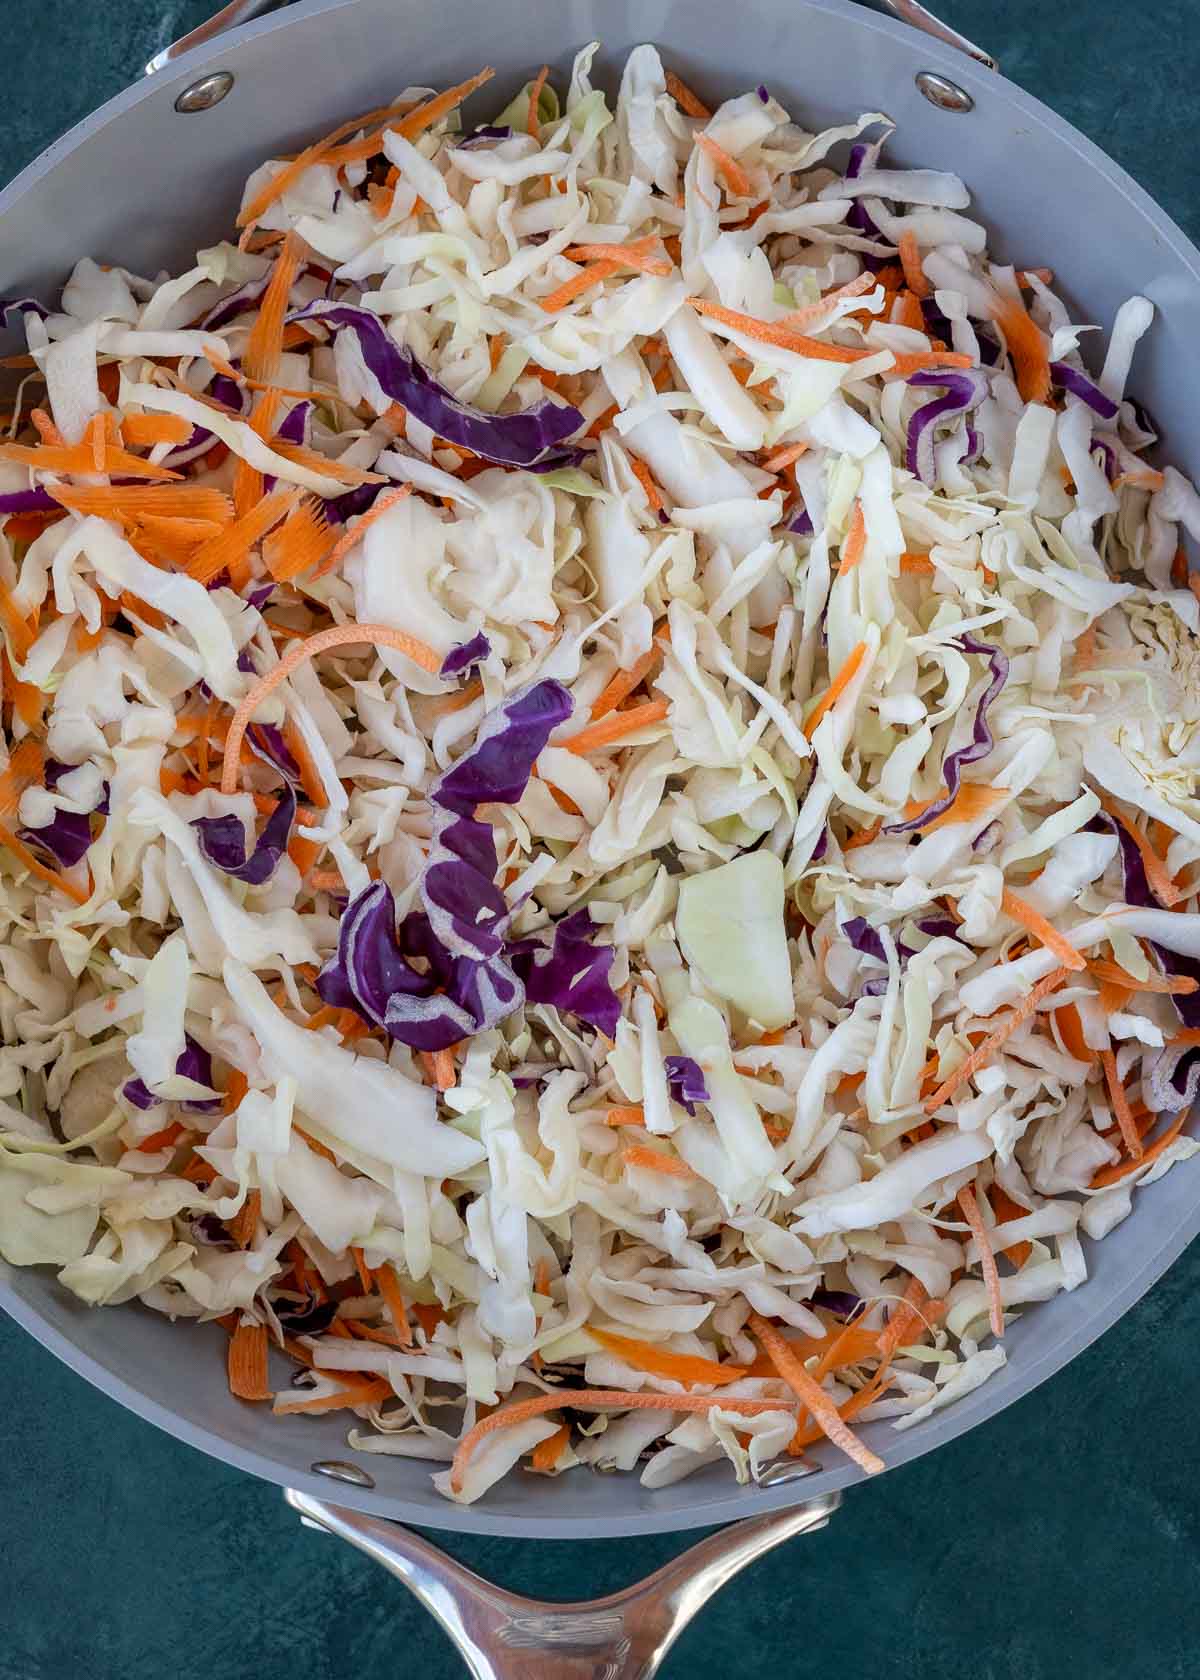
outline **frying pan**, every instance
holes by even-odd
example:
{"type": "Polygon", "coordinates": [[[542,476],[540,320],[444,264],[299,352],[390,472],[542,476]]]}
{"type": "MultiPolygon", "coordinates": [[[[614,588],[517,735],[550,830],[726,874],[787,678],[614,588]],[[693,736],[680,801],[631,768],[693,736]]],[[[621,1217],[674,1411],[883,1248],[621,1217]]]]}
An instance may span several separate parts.
{"type": "MultiPolygon", "coordinates": [[[[1077,318],[1106,325],[1127,295],[1144,292],[1160,315],[1138,358],[1137,393],[1155,415],[1170,457],[1193,477],[1200,473],[1200,432],[1188,426],[1187,402],[1200,383],[1200,254],[1126,174],[1065,122],[998,74],[990,58],[911,0],[885,0],[902,23],[835,0],[740,0],[736,12],[707,0],[446,0],[419,8],[409,0],[314,0],[248,24],[265,0],[242,0],[154,62],[153,73],[60,139],[0,195],[0,295],[52,292],[81,253],[150,273],[187,262],[196,248],[228,232],[243,177],[262,159],[293,147],[354,111],[384,103],[404,82],[447,86],[485,62],[497,67],[497,87],[524,82],[545,59],[561,77],[579,45],[599,36],[610,87],[630,47],[654,39],[677,72],[713,101],[763,81],[811,129],[882,107],[899,125],[889,151],[896,164],[952,170],[968,179],[1001,261],[1052,263],[1077,318]]],[[[135,1306],[96,1312],[59,1288],[52,1275],[0,1266],[0,1306],[87,1380],[152,1422],[216,1457],[281,1485],[301,1517],[372,1554],[426,1602],[480,1678],[649,1675],[681,1628],[721,1584],[775,1543],[823,1525],[860,1472],[849,1462],[817,1449],[810,1474],[790,1463],[743,1489],[718,1465],[664,1490],[644,1490],[632,1476],[509,1477],[472,1508],[442,1501],[421,1461],[372,1457],[369,1470],[345,1461],[344,1426],[334,1417],[275,1418],[228,1395],[218,1327],[176,1326],[135,1306]],[[648,1581],[594,1604],[547,1606],[500,1593],[401,1524],[528,1538],[592,1538],[724,1525],[648,1581]]],[[[1001,1410],[1063,1365],[1131,1307],[1200,1229],[1200,1199],[1186,1170],[1139,1192],[1135,1214],[1088,1253],[1088,1283],[1026,1313],[1007,1332],[1008,1364],[981,1389],[902,1435],[880,1421],[860,1431],[892,1467],[933,1449],[1001,1410]]]]}

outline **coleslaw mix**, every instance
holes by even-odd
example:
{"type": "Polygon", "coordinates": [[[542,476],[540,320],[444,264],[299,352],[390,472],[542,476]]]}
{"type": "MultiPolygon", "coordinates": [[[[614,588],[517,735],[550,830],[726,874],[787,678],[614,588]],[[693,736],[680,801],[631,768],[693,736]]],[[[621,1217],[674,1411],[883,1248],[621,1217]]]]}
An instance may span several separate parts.
{"type": "Polygon", "coordinates": [[[249,178],[233,242],[200,251],[187,273],[150,279],[83,259],[54,310],[25,298],[1,306],[27,338],[0,454],[0,569],[5,767],[0,778],[0,1254],[13,1265],[48,1265],[79,1298],[223,1324],[233,1393],[283,1413],[344,1412],[353,1449],[434,1460],[440,1490],[468,1502],[511,1470],[626,1469],[655,1489],[725,1457],[741,1481],[824,1438],[875,1471],[854,1419],[914,1426],[1000,1369],[1006,1320],[1087,1278],[1084,1246],[1130,1214],[1133,1192],[1197,1149],[1181,1130],[1200,1081],[1200,613],[1179,534],[1200,538],[1200,500],[1180,473],[1145,463],[1155,427],[1125,388],[1151,304],[1124,304],[1095,375],[1050,271],[995,264],[957,176],[888,166],[881,113],[811,135],[762,86],[709,111],[647,45],[628,56],[614,109],[592,81],[593,44],[558,91],[543,70],[487,127],[464,130],[460,105],[491,73],[442,93],[416,88],[249,178]]]}

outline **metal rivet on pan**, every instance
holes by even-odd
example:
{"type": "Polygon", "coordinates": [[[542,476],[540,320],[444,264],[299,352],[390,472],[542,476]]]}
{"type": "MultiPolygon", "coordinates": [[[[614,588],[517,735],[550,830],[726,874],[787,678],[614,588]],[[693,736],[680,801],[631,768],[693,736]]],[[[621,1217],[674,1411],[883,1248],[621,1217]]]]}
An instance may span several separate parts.
{"type": "Polygon", "coordinates": [[[974,98],[958,84],[939,73],[923,71],[916,74],[915,83],[920,92],[930,103],[947,112],[965,113],[974,109],[974,98]]]}
{"type": "Polygon", "coordinates": [[[757,1482],[759,1486],[775,1486],[813,1475],[815,1469],[810,1465],[801,1465],[782,1462],[764,1468],[758,1475],[757,1482]]]}
{"type": "Polygon", "coordinates": [[[315,1461],[310,1467],[313,1472],[347,1484],[368,1489],[374,1489],[376,1485],[373,1477],[359,1466],[343,1461],[315,1461]]]}
{"type": "Polygon", "coordinates": [[[205,76],[181,91],[175,100],[174,107],[177,112],[190,113],[210,110],[222,101],[233,87],[235,78],[230,71],[218,71],[205,76]]]}

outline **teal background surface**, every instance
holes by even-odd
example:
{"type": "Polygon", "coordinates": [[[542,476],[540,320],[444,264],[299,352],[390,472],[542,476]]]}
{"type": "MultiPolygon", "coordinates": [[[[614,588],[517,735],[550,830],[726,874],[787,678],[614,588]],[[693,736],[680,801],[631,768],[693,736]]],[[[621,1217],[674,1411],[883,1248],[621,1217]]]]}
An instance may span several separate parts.
{"type": "MultiPolygon", "coordinates": [[[[1200,1673],[1200,1488],[1193,1388],[1200,1361],[1200,1244],[1119,1325],[1064,1372],[988,1425],[852,1494],[827,1531],[779,1550],[734,1583],[694,1622],[666,1664],[668,1676],[715,1680],[752,1672],[795,1680],[868,1673],[876,1680],[1194,1680],[1200,1673]]],[[[0,1680],[400,1680],[449,1680],[463,1671],[442,1635],[399,1586],[359,1555],[299,1526],[274,1489],[211,1461],[114,1406],[0,1317],[0,1680]]],[[[1010,77],[1059,110],[1133,173],[1195,239],[1200,237],[1194,137],[1200,68],[1200,10],[1194,0],[1086,0],[1050,8],[1041,0],[940,0],[941,14],[995,53],[1010,77]]],[[[208,17],[220,0],[0,0],[0,59],[7,73],[0,136],[0,182],[8,179],[48,142],[130,81],[152,52],[208,17]]],[[[449,1549],[472,1567],[526,1593],[571,1599],[612,1591],[671,1557],[685,1542],[668,1537],[568,1545],[448,1537],[449,1549]]],[[[1104,263],[1104,228],[1096,228],[1095,261],[1104,263]]]]}

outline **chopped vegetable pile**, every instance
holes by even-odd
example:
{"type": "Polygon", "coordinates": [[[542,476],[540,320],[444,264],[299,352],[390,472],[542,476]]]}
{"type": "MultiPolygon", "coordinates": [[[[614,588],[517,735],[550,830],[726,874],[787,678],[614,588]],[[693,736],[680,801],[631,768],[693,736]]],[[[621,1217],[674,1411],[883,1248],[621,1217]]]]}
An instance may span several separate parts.
{"type": "Polygon", "coordinates": [[[807,134],[763,86],[710,111],[645,45],[629,55],[614,112],[590,79],[593,45],[558,91],[543,70],[487,127],[464,130],[460,107],[491,72],[442,93],[417,88],[250,177],[233,243],[210,247],[177,279],[79,262],[55,307],[9,299],[14,397],[0,450],[0,576],[5,764],[0,781],[0,1254],[14,1265],[49,1265],[77,1297],[224,1325],[232,1393],[281,1414],[344,1412],[354,1450],[442,1461],[437,1487],[470,1502],[512,1469],[623,1468],[656,1489],[724,1457],[742,1481],[820,1441],[878,1472],[859,1423],[913,1427],[999,1370],[1012,1315],[1086,1280],[1086,1248],[1130,1213],[1133,1192],[1197,1150],[1182,1130],[1200,1078],[1200,608],[1179,532],[1200,540],[1200,500],[1180,473],[1146,464],[1155,427],[1125,388],[1152,306],[1136,297],[1119,310],[1097,375],[1049,270],[996,265],[959,178],[888,166],[882,115],[807,134]]]}

